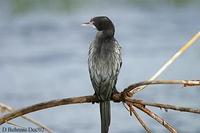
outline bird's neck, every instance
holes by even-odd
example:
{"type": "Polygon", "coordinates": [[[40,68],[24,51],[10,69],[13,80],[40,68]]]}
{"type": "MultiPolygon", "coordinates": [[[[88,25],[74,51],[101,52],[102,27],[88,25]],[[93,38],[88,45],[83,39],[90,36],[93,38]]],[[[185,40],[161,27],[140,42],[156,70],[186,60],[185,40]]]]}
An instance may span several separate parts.
{"type": "Polygon", "coordinates": [[[107,29],[109,30],[98,31],[96,35],[97,37],[101,39],[102,37],[102,39],[106,39],[107,37],[107,39],[115,37],[114,36],[114,29],[107,29]]]}

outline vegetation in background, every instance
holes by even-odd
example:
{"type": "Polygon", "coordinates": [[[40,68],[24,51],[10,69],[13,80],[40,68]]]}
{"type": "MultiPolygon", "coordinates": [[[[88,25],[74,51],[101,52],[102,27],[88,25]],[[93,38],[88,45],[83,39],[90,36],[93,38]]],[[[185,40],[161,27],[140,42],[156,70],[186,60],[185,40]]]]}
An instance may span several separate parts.
{"type": "Polygon", "coordinates": [[[9,4],[11,8],[13,13],[24,13],[33,10],[46,10],[61,11],[66,10],[68,11],[75,10],[81,7],[85,2],[87,3],[87,1],[86,1],[84,2],[80,0],[10,0],[8,4],[9,4]]]}
{"type": "MultiPolygon", "coordinates": [[[[104,2],[106,1],[94,0],[53,0],[7,0],[0,3],[3,5],[8,5],[11,9],[13,13],[25,13],[29,11],[36,10],[45,10],[62,11],[72,11],[77,10],[83,7],[83,6],[90,5],[95,3],[99,3],[104,2]]],[[[127,4],[131,5],[135,5],[150,6],[161,4],[168,4],[176,6],[183,6],[188,5],[191,3],[198,2],[198,0],[126,0],[127,4]]],[[[112,1],[116,3],[118,2],[115,0],[112,1]]]]}

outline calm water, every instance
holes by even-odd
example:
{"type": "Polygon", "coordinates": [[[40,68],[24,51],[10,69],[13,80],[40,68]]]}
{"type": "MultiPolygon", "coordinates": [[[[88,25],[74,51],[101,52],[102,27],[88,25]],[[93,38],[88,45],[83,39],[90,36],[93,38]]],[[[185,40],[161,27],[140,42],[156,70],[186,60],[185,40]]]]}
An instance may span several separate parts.
{"type": "MultiPolygon", "coordinates": [[[[162,65],[166,61],[194,34],[200,30],[199,2],[180,4],[182,5],[164,2],[156,3],[133,3],[130,1],[118,1],[102,2],[98,1],[75,5],[75,7],[71,6],[70,10],[57,10],[53,4],[39,8],[22,9],[23,7],[14,9],[12,1],[1,1],[0,6],[0,102],[5,103],[13,107],[18,108],[44,101],[60,98],[94,94],[90,81],[87,66],[87,56],[89,44],[95,35],[94,29],[87,28],[79,26],[83,22],[88,21],[91,17],[99,15],[107,15],[112,19],[116,27],[116,37],[123,49],[123,65],[119,77],[117,86],[118,90],[122,90],[129,85],[136,82],[145,80],[152,76],[162,65]]],[[[45,124],[57,133],[91,133],[100,132],[99,108],[97,104],[86,104],[84,105],[74,105],[58,107],[30,114],[32,117],[45,124]]],[[[148,101],[165,103],[193,107],[199,107],[200,99],[200,88],[194,88],[186,89],[181,86],[175,85],[161,85],[146,88],[143,92],[138,94],[136,97],[148,101]]],[[[159,79],[200,79],[200,51],[200,40],[194,45],[161,75],[159,79]]],[[[129,114],[122,105],[113,103],[112,106],[112,121],[110,129],[110,133],[145,133],[143,129],[129,114]]],[[[187,113],[180,113],[173,111],[165,112],[161,110],[152,108],[157,113],[175,126],[182,133],[196,133],[200,132],[200,116],[187,113]]],[[[154,132],[168,132],[164,128],[141,112],[141,114],[154,132]]],[[[21,119],[17,119],[15,122],[24,126],[34,126],[21,119]]]]}

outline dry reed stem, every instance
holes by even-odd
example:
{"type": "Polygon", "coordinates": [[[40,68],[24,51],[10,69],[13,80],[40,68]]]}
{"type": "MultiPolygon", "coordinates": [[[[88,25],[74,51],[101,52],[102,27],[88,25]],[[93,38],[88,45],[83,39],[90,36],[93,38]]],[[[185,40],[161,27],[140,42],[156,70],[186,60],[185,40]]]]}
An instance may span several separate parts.
{"type": "MultiPolygon", "coordinates": [[[[53,131],[46,126],[35,120],[29,117],[25,116],[21,116],[22,118],[38,126],[39,127],[43,128],[45,130],[49,133],[53,133],[53,131]]],[[[0,112],[3,113],[8,112],[12,112],[15,110],[13,108],[5,104],[1,103],[0,104],[0,112]]],[[[23,127],[18,125],[7,121],[6,123],[14,126],[21,127],[23,127]]]]}
{"type": "MultiPolygon", "coordinates": [[[[178,50],[179,51],[175,53],[162,67],[148,80],[151,81],[157,79],[157,77],[159,77],[172,63],[181,55],[191,46],[200,38],[200,32],[197,33],[187,42],[178,50]]],[[[137,88],[136,91],[132,91],[129,93],[132,93],[132,95],[139,91],[143,90],[146,86],[141,86],[137,88]]]]}

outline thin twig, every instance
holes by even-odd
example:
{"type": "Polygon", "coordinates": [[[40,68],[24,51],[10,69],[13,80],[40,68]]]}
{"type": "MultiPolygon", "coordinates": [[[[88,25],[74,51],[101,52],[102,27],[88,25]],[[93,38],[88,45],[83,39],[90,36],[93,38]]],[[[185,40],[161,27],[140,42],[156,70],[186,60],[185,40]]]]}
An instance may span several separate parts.
{"type": "MultiPolygon", "coordinates": [[[[195,34],[188,42],[183,45],[183,47],[182,47],[178,50],[179,51],[175,53],[162,67],[149,79],[149,81],[154,80],[164,72],[177,58],[182,54],[195,42],[200,38],[200,32],[199,32],[195,34]]],[[[138,92],[139,91],[143,90],[147,85],[143,86],[137,87],[139,88],[135,90],[137,91],[132,91],[129,93],[132,93],[132,95],[138,92]]]]}
{"type": "Polygon", "coordinates": [[[159,116],[153,112],[143,106],[142,106],[139,104],[133,104],[134,106],[144,112],[148,115],[154,119],[162,125],[172,133],[177,133],[176,129],[171,125],[159,116]]]}
{"type": "Polygon", "coordinates": [[[28,116],[29,117],[25,116],[21,116],[22,118],[40,127],[47,131],[49,133],[53,133],[53,131],[51,129],[37,121],[36,121],[30,117],[28,116]]]}
{"type": "Polygon", "coordinates": [[[127,104],[123,102],[123,105],[130,114],[131,117],[132,115],[132,111],[131,113],[130,107],[126,107],[129,106],[127,104]]]}
{"type": "Polygon", "coordinates": [[[145,102],[141,100],[133,99],[127,98],[126,100],[130,102],[140,104],[145,106],[149,106],[156,107],[167,110],[169,109],[178,111],[182,112],[186,112],[200,114],[200,108],[194,108],[184,107],[167,104],[156,103],[146,102],[145,102]]]}
{"type": "MultiPolygon", "coordinates": [[[[49,133],[53,133],[53,131],[46,126],[35,120],[29,117],[25,116],[21,116],[22,118],[38,126],[39,127],[43,128],[45,130],[49,133]]],[[[11,112],[15,111],[13,108],[5,104],[1,103],[0,104],[0,112],[4,113],[5,112],[11,112]]],[[[6,123],[12,125],[20,127],[23,127],[18,125],[7,121],[6,123]]]]}
{"type": "MultiPolygon", "coordinates": [[[[12,108],[2,103],[0,103],[0,113],[11,112],[9,111],[13,109],[12,108]]],[[[18,127],[23,128],[21,125],[17,124],[16,124],[12,122],[7,121],[6,123],[10,125],[12,125],[18,127]]]]}
{"type": "Polygon", "coordinates": [[[200,84],[200,80],[154,80],[150,81],[147,81],[139,82],[129,86],[128,88],[124,90],[125,92],[130,93],[129,94],[131,98],[132,94],[133,94],[137,93],[140,89],[140,86],[148,85],[161,84],[183,84],[185,86],[199,86],[200,84]],[[132,93],[129,92],[134,92],[132,93]]]}
{"type": "Polygon", "coordinates": [[[22,128],[26,128],[22,126],[11,122],[6,121],[8,122],[5,123],[16,127],[22,128]]]}
{"type": "Polygon", "coordinates": [[[126,104],[129,106],[130,110],[134,115],[143,127],[146,131],[148,133],[152,133],[151,129],[149,128],[139,115],[135,110],[133,105],[129,104],[126,104]]]}

